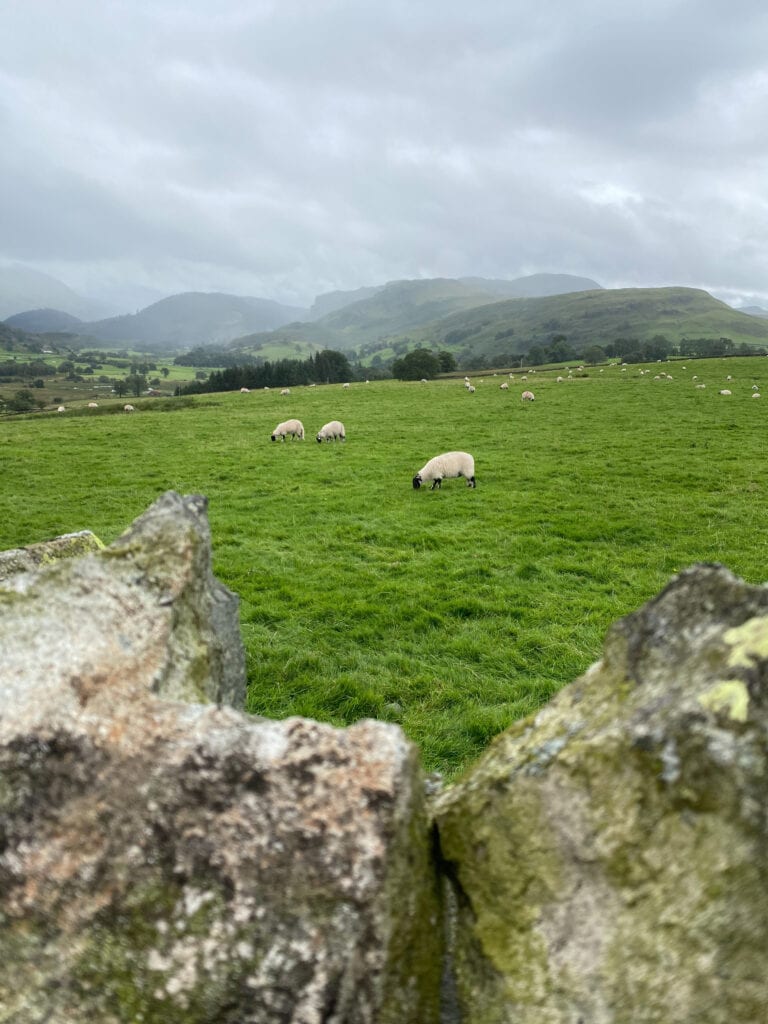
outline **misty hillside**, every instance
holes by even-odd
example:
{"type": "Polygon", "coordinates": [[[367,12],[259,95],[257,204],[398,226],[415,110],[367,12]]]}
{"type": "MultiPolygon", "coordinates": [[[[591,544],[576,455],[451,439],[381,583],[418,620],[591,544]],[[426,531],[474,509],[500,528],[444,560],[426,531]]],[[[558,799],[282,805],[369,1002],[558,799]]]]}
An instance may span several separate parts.
{"type": "Polygon", "coordinates": [[[91,318],[105,315],[106,310],[99,304],[83,297],[53,277],[46,274],[16,265],[0,267],[0,320],[31,310],[48,309],[59,310],[80,318],[91,318]]]}
{"type": "Polygon", "coordinates": [[[317,295],[309,311],[309,319],[316,320],[343,307],[364,299],[370,298],[385,287],[385,285],[362,287],[352,291],[334,291],[317,295]]]}
{"type": "Polygon", "coordinates": [[[76,332],[83,322],[77,317],[58,309],[43,308],[31,310],[19,313],[9,317],[4,321],[8,326],[32,333],[61,332],[76,332]]]}
{"type": "Polygon", "coordinates": [[[497,296],[506,298],[543,297],[589,290],[597,290],[602,287],[592,279],[563,274],[540,273],[511,280],[489,279],[478,277],[465,277],[458,280],[474,289],[485,291],[497,296]]]}
{"type": "Polygon", "coordinates": [[[83,324],[79,328],[81,335],[105,342],[133,343],[149,350],[187,349],[194,346],[223,344],[247,332],[271,330],[290,321],[307,315],[307,309],[287,306],[270,300],[217,293],[188,292],[166,298],[136,313],[83,324]]]}
{"type": "MultiPolygon", "coordinates": [[[[377,344],[392,336],[413,330],[457,312],[473,309],[493,303],[510,291],[537,294],[556,288],[560,291],[577,290],[584,287],[599,288],[594,282],[568,275],[541,274],[510,281],[500,281],[478,278],[461,280],[444,278],[394,281],[374,289],[361,289],[357,292],[329,293],[336,301],[365,293],[365,297],[347,303],[310,323],[291,324],[276,331],[236,339],[231,346],[256,353],[280,344],[335,348],[341,350],[358,349],[377,344]]],[[[324,296],[319,296],[312,309],[321,307],[324,296]]]]}
{"type": "Polygon", "coordinates": [[[497,354],[529,351],[532,346],[549,344],[555,334],[563,334],[571,346],[577,348],[591,344],[602,345],[620,338],[647,340],[663,334],[672,344],[686,338],[730,338],[734,343],[765,344],[768,340],[768,323],[735,310],[700,289],[671,287],[644,289],[605,289],[541,298],[519,298],[496,303],[463,313],[455,314],[410,335],[410,343],[436,349],[442,348],[454,351],[469,351],[491,357],[497,354]]]}

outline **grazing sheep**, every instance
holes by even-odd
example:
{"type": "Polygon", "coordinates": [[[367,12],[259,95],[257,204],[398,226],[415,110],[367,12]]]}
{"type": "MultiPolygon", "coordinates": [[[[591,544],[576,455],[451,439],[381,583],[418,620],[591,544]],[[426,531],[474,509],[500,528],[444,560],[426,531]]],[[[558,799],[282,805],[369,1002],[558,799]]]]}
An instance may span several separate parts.
{"type": "Polygon", "coordinates": [[[296,419],[290,419],[279,424],[271,434],[271,440],[275,441],[279,438],[284,442],[287,435],[291,435],[293,440],[297,439],[304,440],[304,427],[300,420],[296,419]]]}
{"type": "Polygon", "coordinates": [[[697,389],[705,389],[706,387],[707,386],[703,383],[699,384],[696,384],[695,387],[697,389]]]}
{"type": "Polygon", "coordinates": [[[128,413],[132,413],[135,412],[135,407],[131,404],[126,404],[123,408],[124,412],[128,413]]]}
{"type": "Polygon", "coordinates": [[[89,402],[88,404],[88,408],[98,408],[98,403],[96,402],[89,402]]]}
{"type": "Polygon", "coordinates": [[[521,401],[534,401],[535,397],[534,393],[530,391],[524,391],[521,396],[521,401]]]}
{"type": "Polygon", "coordinates": [[[345,429],[343,424],[339,421],[331,421],[322,427],[315,437],[320,444],[324,441],[334,441],[338,440],[345,441],[345,429]]]}
{"type": "Polygon", "coordinates": [[[469,394],[475,393],[476,389],[474,385],[473,387],[471,384],[467,386],[467,390],[469,394]]]}
{"type": "Polygon", "coordinates": [[[413,478],[413,489],[419,489],[423,483],[432,482],[431,490],[441,487],[442,480],[447,478],[465,477],[468,486],[472,488],[476,487],[474,461],[473,456],[465,452],[449,452],[432,458],[413,478]]]}
{"type": "Polygon", "coordinates": [[[289,388],[285,388],[281,389],[280,394],[282,396],[289,396],[291,392],[289,388]]]}
{"type": "Polygon", "coordinates": [[[240,389],[240,393],[250,393],[250,389],[246,387],[241,387],[240,389]]]}
{"type": "Polygon", "coordinates": [[[733,377],[731,375],[727,375],[726,380],[728,381],[732,381],[733,377]]]}
{"type": "Polygon", "coordinates": [[[752,386],[752,390],[754,391],[758,391],[759,390],[759,386],[757,384],[753,384],[752,386]]]}
{"type": "Polygon", "coordinates": [[[728,396],[732,394],[731,390],[727,389],[723,389],[719,391],[719,395],[728,396]]]}
{"type": "Polygon", "coordinates": [[[350,388],[350,384],[347,382],[346,382],[342,384],[342,387],[346,389],[350,388]]]}
{"type": "Polygon", "coordinates": [[[565,379],[561,376],[559,376],[556,378],[556,382],[559,383],[563,382],[564,380],[565,379]]]}
{"type": "Polygon", "coordinates": [[[753,392],[751,396],[751,398],[760,398],[761,396],[762,395],[758,392],[753,392]]]}
{"type": "Polygon", "coordinates": [[[66,412],[66,407],[62,405],[57,407],[57,413],[62,413],[66,412]]]}
{"type": "Polygon", "coordinates": [[[423,378],[419,381],[423,384],[429,383],[427,382],[429,381],[425,378],[423,378]]]}
{"type": "Polygon", "coordinates": [[[509,382],[505,382],[500,385],[500,389],[503,390],[508,390],[509,388],[509,382]]]}

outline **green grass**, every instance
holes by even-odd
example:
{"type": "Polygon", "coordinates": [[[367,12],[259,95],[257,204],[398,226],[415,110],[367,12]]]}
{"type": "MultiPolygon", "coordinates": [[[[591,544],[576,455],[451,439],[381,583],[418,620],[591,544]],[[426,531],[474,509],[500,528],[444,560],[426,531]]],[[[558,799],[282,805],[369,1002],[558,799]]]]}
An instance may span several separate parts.
{"type": "Polygon", "coordinates": [[[537,708],[599,656],[607,626],[658,592],[674,572],[696,561],[720,561],[753,584],[768,578],[766,427],[768,423],[768,359],[748,358],[668,365],[675,381],[659,381],[614,367],[557,385],[552,375],[532,375],[501,393],[501,378],[485,377],[470,396],[458,381],[296,388],[288,399],[273,391],[141,403],[136,415],[89,415],[80,412],[0,421],[0,549],[88,527],[109,543],[165,489],[208,495],[216,575],[239,594],[249,676],[248,710],[273,717],[307,715],[341,725],[369,715],[396,722],[420,745],[426,767],[454,775],[509,723],[537,708]],[[432,455],[456,447],[476,456],[477,490],[446,480],[441,491],[412,490],[411,477],[432,455]],[[303,419],[307,441],[270,443],[270,430],[289,415],[303,419]],[[346,423],[348,442],[319,446],[313,434],[332,417],[346,423]],[[752,401],[751,383],[766,381],[766,398],[752,401]],[[734,377],[730,399],[717,395],[727,373],[734,377]],[[518,396],[526,385],[536,392],[536,403],[523,405],[518,396]],[[701,392],[690,381],[694,372],[709,386],[701,392]]]}

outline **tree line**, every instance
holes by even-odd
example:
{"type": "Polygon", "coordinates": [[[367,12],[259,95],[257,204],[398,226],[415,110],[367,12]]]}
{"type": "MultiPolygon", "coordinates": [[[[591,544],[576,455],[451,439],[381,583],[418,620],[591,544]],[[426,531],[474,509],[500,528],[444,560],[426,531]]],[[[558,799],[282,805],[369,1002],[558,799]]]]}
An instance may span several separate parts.
{"type": "Polygon", "coordinates": [[[303,360],[293,359],[267,360],[257,365],[238,365],[211,372],[205,380],[196,381],[177,389],[177,394],[191,394],[238,390],[243,387],[254,389],[328,383],[342,383],[356,378],[346,354],[332,350],[324,350],[303,360]]]}

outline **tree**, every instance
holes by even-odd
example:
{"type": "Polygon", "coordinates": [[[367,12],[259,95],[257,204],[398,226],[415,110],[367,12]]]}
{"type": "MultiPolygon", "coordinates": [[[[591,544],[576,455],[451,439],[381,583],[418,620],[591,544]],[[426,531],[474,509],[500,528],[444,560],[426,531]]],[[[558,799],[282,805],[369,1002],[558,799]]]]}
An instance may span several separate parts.
{"type": "Polygon", "coordinates": [[[441,372],[445,373],[455,371],[457,368],[457,363],[455,357],[451,352],[445,350],[441,350],[436,354],[440,364],[441,372]]]}
{"type": "Polygon", "coordinates": [[[115,394],[119,397],[124,397],[128,390],[128,386],[125,380],[117,379],[114,383],[113,389],[115,394]]]}
{"type": "Polygon", "coordinates": [[[530,365],[540,365],[546,362],[546,357],[544,349],[539,345],[532,345],[528,353],[527,358],[530,365]]]}
{"type": "Polygon", "coordinates": [[[583,357],[584,361],[592,365],[600,362],[605,359],[605,351],[599,345],[591,345],[586,348],[583,353],[583,357]]]}
{"type": "Polygon", "coordinates": [[[135,397],[139,397],[144,389],[145,390],[147,386],[147,381],[144,374],[136,373],[132,373],[126,377],[126,384],[127,386],[135,397]]]}
{"type": "Polygon", "coordinates": [[[11,400],[7,402],[7,409],[12,412],[21,413],[32,411],[36,408],[36,402],[31,391],[23,389],[15,392],[14,396],[11,400]]]}
{"type": "Polygon", "coordinates": [[[395,377],[402,380],[418,380],[423,378],[430,379],[435,377],[441,370],[440,360],[431,351],[424,349],[416,349],[406,354],[402,359],[395,360],[392,365],[392,372],[395,377]]]}
{"type": "Polygon", "coordinates": [[[163,366],[160,371],[163,377],[163,378],[167,378],[170,372],[169,368],[167,366],[163,366]]]}

